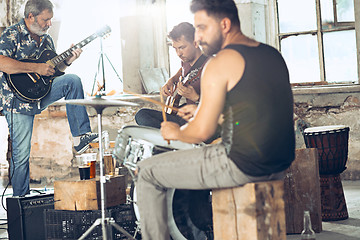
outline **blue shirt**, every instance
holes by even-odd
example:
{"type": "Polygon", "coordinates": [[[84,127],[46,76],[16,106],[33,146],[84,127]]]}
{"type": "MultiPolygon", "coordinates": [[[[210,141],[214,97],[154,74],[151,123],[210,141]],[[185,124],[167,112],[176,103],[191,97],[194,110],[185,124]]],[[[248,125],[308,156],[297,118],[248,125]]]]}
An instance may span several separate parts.
{"type": "MultiPolygon", "coordinates": [[[[38,46],[37,42],[33,39],[32,39],[23,19],[20,22],[5,29],[0,37],[0,55],[6,56],[16,60],[31,59],[36,59],[40,57],[41,53],[45,50],[50,50],[55,51],[55,47],[51,36],[46,34],[40,37],[40,45],[38,46]]],[[[9,87],[4,74],[0,71],[0,111],[3,109],[10,112],[19,113],[30,115],[34,115],[41,112],[39,102],[31,103],[24,102],[17,98],[9,87]]]]}

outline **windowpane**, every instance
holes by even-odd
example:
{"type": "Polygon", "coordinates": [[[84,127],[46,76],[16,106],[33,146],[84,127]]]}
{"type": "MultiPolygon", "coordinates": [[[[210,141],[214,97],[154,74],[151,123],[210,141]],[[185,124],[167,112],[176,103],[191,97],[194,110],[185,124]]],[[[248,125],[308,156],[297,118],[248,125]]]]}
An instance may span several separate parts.
{"type": "Polygon", "coordinates": [[[334,23],[334,13],[333,4],[333,0],[321,0],[321,4],[320,2],[321,8],[321,13],[322,25],[323,29],[328,29],[333,27],[334,23]]]}
{"type": "Polygon", "coordinates": [[[316,30],[316,11],[315,0],[304,0],[300,1],[296,0],[277,0],[278,6],[279,23],[280,33],[283,33],[301,31],[316,30]]]}
{"type": "Polygon", "coordinates": [[[337,10],[337,14],[338,22],[353,22],[355,18],[354,17],[354,1],[352,0],[337,0],[336,3],[337,10]]]}
{"type": "Polygon", "coordinates": [[[281,51],[287,64],[289,70],[290,78],[290,83],[313,82],[320,82],[320,72],[317,40],[316,36],[308,35],[300,35],[298,36],[293,36],[286,38],[281,41],[281,51]]]}
{"type": "Polygon", "coordinates": [[[357,75],[357,61],[356,50],[355,33],[354,29],[349,31],[342,31],[338,32],[324,33],[323,37],[324,47],[325,66],[326,80],[328,82],[356,82],[358,78],[357,75]]]}

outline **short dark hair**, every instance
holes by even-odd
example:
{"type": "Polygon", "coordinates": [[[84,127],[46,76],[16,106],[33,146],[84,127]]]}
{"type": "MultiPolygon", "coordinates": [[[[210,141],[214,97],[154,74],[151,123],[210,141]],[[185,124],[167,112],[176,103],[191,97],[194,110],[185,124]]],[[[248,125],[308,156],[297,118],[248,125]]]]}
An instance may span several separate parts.
{"type": "Polygon", "coordinates": [[[226,17],[230,19],[233,25],[239,26],[240,28],[240,22],[238,14],[238,10],[234,1],[232,0],[192,0],[190,7],[191,12],[194,13],[199,12],[197,11],[205,10],[209,16],[213,16],[218,19],[220,20],[226,17]]]}
{"type": "Polygon", "coordinates": [[[45,10],[50,10],[48,11],[53,12],[53,4],[48,0],[28,0],[25,6],[24,15],[25,19],[26,18],[28,17],[30,13],[32,13],[34,17],[38,15],[45,10]]]}
{"type": "Polygon", "coordinates": [[[187,41],[191,43],[195,41],[194,40],[195,29],[193,25],[187,22],[183,22],[173,27],[173,29],[169,32],[168,37],[169,38],[174,41],[178,41],[181,37],[182,36],[184,36],[187,41]]]}

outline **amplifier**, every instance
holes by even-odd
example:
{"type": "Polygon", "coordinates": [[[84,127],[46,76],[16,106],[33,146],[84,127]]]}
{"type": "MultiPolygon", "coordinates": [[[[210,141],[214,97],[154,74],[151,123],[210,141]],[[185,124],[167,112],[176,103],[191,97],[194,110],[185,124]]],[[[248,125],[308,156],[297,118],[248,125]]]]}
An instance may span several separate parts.
{"type": "Polygon", "coordinates": [[[6,199],[7,209],[7,214],[8,230],[9,240],[45,240],[45,234],[44,211],[46,209],[54,209],[54,194],[39,194],[39,195],[20,197],[9,197],[6,199]]]}

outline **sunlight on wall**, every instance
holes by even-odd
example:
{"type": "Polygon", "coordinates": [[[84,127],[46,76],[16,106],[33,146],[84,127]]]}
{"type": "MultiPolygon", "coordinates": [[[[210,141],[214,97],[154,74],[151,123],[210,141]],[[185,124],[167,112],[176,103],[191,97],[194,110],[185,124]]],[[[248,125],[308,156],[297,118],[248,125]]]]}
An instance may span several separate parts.
{"type": "Polygon", "coordinates": [[[97,82],[102,83],[105,78],[105,89],[107,93],[111,91],[122,92],[122,65],[120,35],[120,18],[129,14],[133,14],[135,10],[135,5],[132,1],[122,0],[108,0],[104,1],[92,0],[78,0],[74,1],[68,0],[57,0],[58,8],[55,13],[61,21],[59,32],[59,37],[57,47],[58,54],[68,49],[73,43],[75,44],[101,29],[104,25],[108,25],[112,29],[111,33],[102,40],[98,38],[93,41],[83,48],[84,51],[79,59],[75,61],[73,65],[67,69],[67,73],[74,73],[81,77],[84,87],[84,91],[89,94],[93,92],[93,85],[97,90],[97,82]],[[101,55],[101,43],[102,41],[104,65],[104,78],[102,74],[102,66],[98,67],[101,55]]]}
{"type": "MultiPolygon", "coordinates": [[[[110,34],[102,42],[104,57],[104,67],[106,87],[106,92],[115,91],[118,93],[122,92],[122,76],[123,78],[122,66],[120,28],[120,18],[128,16],[136,15],[136,1],[120,0],[108,0],[104,1],[94,0],[53,0],[56,7],[53,24],[53,28],[58,28],[57,53],[60,54],[69,48],[72,44],[76,44],[95,32],[105,25],[109,25],[112,30],[110,34]],[[112,67],[109,62],[115,67],[112,67]],[[110,61],[105,57],[107,56],[110,61]]],[[[67,69],[66,73],[74,73],[81,77],[84,87],[85,94],[92,94],[94,86],[96,91],[98,81],[101,85],[103,81],[102,68],[98,68],[101,54],[101,40],[98,38],[83,48],[83,53],[79,59],[75,61],[73,65],[67,69]]],[[[167,33],[178,23],[185,21],[193,23],[193,16],[189,10],[190,0],[167,0],[167,33]]],[[[171,74],[176,73],[180,66],[180,61],[172,47],[170,47],[170,70],[171,74]]]]}

